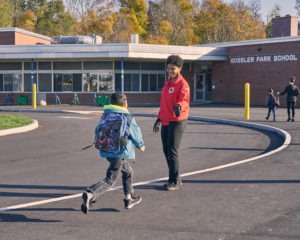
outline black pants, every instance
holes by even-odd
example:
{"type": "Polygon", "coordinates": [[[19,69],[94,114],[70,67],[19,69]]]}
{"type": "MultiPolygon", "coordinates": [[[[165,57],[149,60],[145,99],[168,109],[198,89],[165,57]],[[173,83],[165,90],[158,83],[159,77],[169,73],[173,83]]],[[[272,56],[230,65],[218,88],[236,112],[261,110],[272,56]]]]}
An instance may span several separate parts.
{"type": "Polygon", "coordinates": [[[181,140],[185,129],[186,128],[187,120],[182,120],[184,121],[173,122],[169,122],[171,123],[167,126],[162,126],[161,131],[161,136],[163,148],[163,150],[167,163],[169,171],[169,178],[168,182],[177,184],[179,179],[180,174],[179,173],[179,159],[178,157],[181,140]]]}
{"type": "Polygon", "coordinates": [[[292,110],[292,119],[294,119],[295,115],[295,108],[296,102],[294,101],[287,101],[287,111],[288,117],[289,119],[291,115],[290,114],[292,110]]]}

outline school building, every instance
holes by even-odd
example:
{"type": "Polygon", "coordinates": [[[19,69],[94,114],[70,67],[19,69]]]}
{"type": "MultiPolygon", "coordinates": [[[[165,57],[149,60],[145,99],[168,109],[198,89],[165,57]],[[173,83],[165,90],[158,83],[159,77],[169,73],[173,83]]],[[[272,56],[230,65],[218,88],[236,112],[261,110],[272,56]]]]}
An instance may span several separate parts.
{"type": "Polygon", "coordinates": [[[81,104],[92,105],[99,96],[109,96],[113,92],[118,91],[126,93],[131,104],[158,104],[161,90],[167,78],[165,60],[170,54],[179,54],[185,61],[182,73],[190,85],[191,89],[191,103],[221,103],[244,104],[244,83],[250,83],[251,105],[264,105],[268,89],[272,88],[276,91],[282,91],[287,84],[291,75],[295,75],[300,80],[300,38],[294,30],[298,25],[298,18],[288,16],[275,18],[273,24],[273,38],[192,46],[179,46],[144,44],[139,43],[138,35],[132,34],[130,43],[103,43],[100,36],[66,36],[51,38],[16,28],[0,28],[0,104],[4,103],[8,95],[13,96],[16,104],[20,96],[28,98],[28,104],[31,104],[32,84],[36,82],[38,102],[42,99],[49,104],[57,104],[57,97],[63,105],[70,103],[75,93],[78,97],[81,104]]]}

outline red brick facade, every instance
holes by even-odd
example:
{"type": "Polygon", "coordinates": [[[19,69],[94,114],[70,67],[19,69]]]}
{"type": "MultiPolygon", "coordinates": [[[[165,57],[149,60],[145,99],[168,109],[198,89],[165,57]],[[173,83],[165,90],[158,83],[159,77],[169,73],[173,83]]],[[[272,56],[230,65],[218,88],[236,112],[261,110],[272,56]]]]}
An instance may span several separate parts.
{"type": "MultiPolygon", "coordinates": [[[[257,45],[255,45],[228,47],[228,61],[224,62],[218,62],[213,64],[213,74],[212,78],[215,82],[216,88],[213,92],[212,101],[218,103],[225,103],[244,104],[244,83],[250,83],[250,94],[251,98],[250,101],[252,105],[264,105],[267,93],[269,88],[273,88],[275,92],[282,91],[288,83],[290,77],[294,75],[299,79],[296,82],[300,83],[300,52],[296,50],[300,48],[300,42],[283,42],[279,43],[272,43],[257,45]]],[[[285,96],[281,96],[281,102],[284,107],[285,104],[285,96]]]]}

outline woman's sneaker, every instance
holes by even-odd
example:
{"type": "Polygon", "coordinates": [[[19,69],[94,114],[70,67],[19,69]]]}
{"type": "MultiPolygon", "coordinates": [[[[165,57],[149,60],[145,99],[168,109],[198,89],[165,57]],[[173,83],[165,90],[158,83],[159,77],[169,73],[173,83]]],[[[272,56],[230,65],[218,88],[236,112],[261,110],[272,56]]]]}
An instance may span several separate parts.
{"type": "Polygon", "coordinates": [[[131,199],[124,199],[124,207],[125,209],[129,209],[138,204],[142,201],[142,197],[138,196],[136,196],[132,195],[131,199]]]}
{"type": "Polygon", "coordinates": [[[86,214],[88,213],[89,209],[92,204],[92,202],[93,194],[88,192],[84,192],[82,195],[82,200],[83,202],[81,206],[81,211],[86,214]]]}

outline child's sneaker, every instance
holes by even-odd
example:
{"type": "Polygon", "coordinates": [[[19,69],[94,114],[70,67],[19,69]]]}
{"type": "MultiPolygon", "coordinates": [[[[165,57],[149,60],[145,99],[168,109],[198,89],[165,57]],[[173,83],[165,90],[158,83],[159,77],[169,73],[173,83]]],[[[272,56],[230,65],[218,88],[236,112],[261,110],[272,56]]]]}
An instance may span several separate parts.
{"type": "Polygon", "coordinates": [[[92,200],[93,194],[88,192],[84,192],[82,195],[82,198],[83,202],[81,206],[81,211],[86,214],[87,214],[92,203],[92,200]]]}
{"type": "Polygon", "coordinates": [[[168,191],[174,191],[179,189],[180,188],[180,184],[178,183],[179,184],[171,183],[166,187],[167,192],[168,191]]]}
{"type": "Polygon", "coordinates": [[[124,199],[124,207],[125,209],[129,209],[138,204],[142,201],[142,197],[138,196],[136,196],[132,195],[131,199],[124,199]]]}

